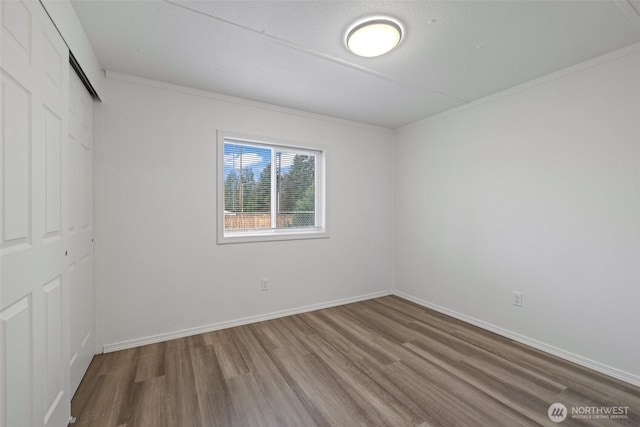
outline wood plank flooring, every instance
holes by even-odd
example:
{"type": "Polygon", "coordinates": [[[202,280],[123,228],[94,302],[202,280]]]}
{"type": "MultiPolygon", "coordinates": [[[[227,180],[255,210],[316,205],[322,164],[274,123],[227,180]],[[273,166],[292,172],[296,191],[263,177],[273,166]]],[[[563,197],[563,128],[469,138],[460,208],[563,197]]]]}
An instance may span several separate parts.
{"type": "Polygon", "coordinates": [[[72,402],[72,414],[78,418],[74,426],[124,427],[257,426],[443,426],[593,425],[640,425],[640,389],[393,296],[371,300],[102,355],[95,357],[72,402]],[[576,419],[571,416],[571,407],[611,407],[628,407],[626,419],[576,419]],[[570,414],[560,425],[551,422],[547,414],[549,405],[556,402],[564,403],[570,414]]]}

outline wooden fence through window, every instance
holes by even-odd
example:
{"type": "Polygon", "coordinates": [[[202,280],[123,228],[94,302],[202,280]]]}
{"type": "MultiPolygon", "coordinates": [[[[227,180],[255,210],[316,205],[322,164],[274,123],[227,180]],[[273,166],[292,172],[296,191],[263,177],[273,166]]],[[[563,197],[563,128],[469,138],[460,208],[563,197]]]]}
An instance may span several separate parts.
{"type": "MultiPolygon", "coordinates": [[[[238,229],[267,229],[271,227],[271,218],[269,213],[225,213],[224,222],[225,230],[238,229]]],[[[293,213],[289,213],[285,214],[277,214],[277,228],[291,227],[293,223],[293,213]]]]}

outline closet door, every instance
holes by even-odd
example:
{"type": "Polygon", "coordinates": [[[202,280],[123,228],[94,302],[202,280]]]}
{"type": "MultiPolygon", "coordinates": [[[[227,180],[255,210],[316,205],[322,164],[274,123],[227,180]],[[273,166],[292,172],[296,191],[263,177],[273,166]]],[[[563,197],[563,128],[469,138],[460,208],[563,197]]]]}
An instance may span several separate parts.
{"type": "Polygon", "coordinates": [[[69,419],[70,398],[69,394],[68,273],[69,246],[67,220],[64,215],[64,184],[63,152],[67,135],[68,95],[68,49],[38,1],[2,0],[0,4],[0,288],[0,427],[40,426],[66,426],[69,419]]]}
{"type": "Polygon", "coordinates": [[[69,254],[68,259],[70,306],[70,391],[74,394],[94,354],[94,328],[93,217],[94,194],[93,175],[94,154],[93,149],[93,99],[73,69],[69,66],[69,127],[65,167],[67,182],[65,186],[67,193],[65,209],[68,213],[69,254]]]}

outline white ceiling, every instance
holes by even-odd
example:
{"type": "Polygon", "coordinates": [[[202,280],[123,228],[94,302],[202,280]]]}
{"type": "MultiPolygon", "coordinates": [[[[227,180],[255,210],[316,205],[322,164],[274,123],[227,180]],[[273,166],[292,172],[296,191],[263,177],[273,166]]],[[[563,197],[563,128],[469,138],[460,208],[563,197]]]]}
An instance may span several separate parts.
{"type": "Polygon", "coordinates": [[[109,70],[391,128],[395,128],[614,50],[640,42],[640,1],[352,1],[97,1],[75,0],[73,5],[103,67],[109,70]],[[351,23],[374,13],[395,17],[404,24],[406,35],[400,46],[389,54],[376,58],[358,58],[345,49],[343,37],[351,23]]]}

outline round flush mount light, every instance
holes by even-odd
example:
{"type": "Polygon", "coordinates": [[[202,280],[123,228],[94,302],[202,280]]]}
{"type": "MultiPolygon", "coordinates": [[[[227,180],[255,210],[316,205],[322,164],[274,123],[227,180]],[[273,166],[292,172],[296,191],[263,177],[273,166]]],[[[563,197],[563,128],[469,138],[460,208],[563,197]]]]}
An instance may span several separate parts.
{"type": "Polygon", "coordinates": [[[355,54],[364,57],[374,57],[382,55],[392,50],[399,44],[403,37],[403,30],[401,24],[392,18],[376,16],[365,19],[357,22],[351,26],[346,35],[345,42],[348,49],[355,54]]]}

